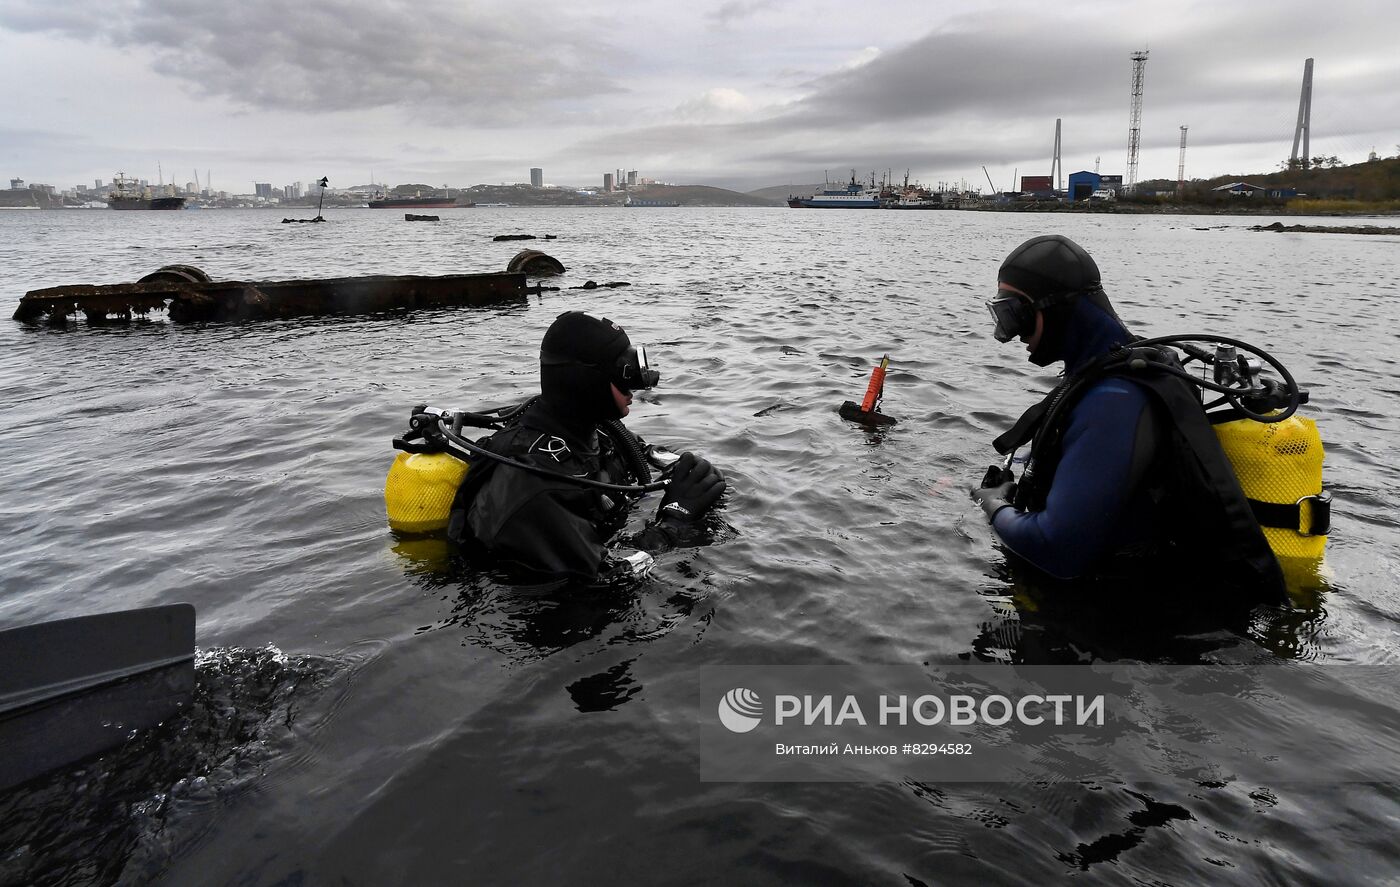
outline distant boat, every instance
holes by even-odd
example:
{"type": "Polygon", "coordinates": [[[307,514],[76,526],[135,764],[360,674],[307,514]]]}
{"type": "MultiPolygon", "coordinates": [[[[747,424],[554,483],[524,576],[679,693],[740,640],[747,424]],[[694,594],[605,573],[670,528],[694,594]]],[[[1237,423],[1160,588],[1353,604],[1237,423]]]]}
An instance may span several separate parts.
{"type": "Polygon", "coordinates": [[[853,172],[850,182],[845,186],[828,184],[821,192],[807,197],[789,197],[788,204],[790,208],[843,208],[847,209],[866,208],[882,208],[891,202],[892,198],[884,196],[881,190],[873,186],[867,187],[857,182],[853,172]]]}
{"type": "Polygon", "coordinates": [[[625,201],[623,205],[627,207],[642,207],[646,208],[655,207],[677,207],[681,206],[680,202],[675,200],[648,199],[632,198],[630,195],[625,201]]]}
{"type": "Polygon", "coordinates": [[[145,189],[138,190],[132,181],[124,177],[121,172],[114,177],[114,190],[108,195],[107,204],[111,209],[120,210],[178,210],[184,208],[186,200],[182,197],[161,197],[153,198],[145,196],[145,189]]]}
{"type": "Polygon", "coordinates": [[[904,193],[896,200],[885,204],[884,208],[902,210],[924,210],[953,208],[954,202],[948,199],[942,194],[935,195],[918,191],[904,193]]]}

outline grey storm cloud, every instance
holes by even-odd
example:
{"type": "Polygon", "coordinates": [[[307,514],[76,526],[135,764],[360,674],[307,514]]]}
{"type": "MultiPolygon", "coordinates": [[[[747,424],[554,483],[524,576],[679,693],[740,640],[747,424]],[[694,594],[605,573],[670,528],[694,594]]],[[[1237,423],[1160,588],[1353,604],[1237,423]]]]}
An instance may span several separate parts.
{"type": "Polygon", "coordinates": [[[0,126],[0,143],[9,148],[30,147],[37,146],[47,148],[88,144],[91,140],[83,136],[48,130],[0,126]]]}
{"type": "MultiPolygon", "coordinates": [[[[1026,27],[971,31],[945,30],[933,32],[854,70],[834,73],[810,83],[813,91],[792,113],[803,122],[827,125],[840,121],[898,120],[961,112],[978,112],[989,117],[1062,116],[1072,112],[1105,108],[1118,112],[1126,107],[1130,82],[1130,52],[1138,49],[1116,21],[1092,20],[1059,23],[1053,31],[1026,27]]],[[[1297,94],[1303,59],[1318,42],[1294,27],[1281,29],[1217,18],[1192,33],[1179,34],[1150,54],[1146,73],[1148,100],[1158,108],[1189,108],[1223,104],[1243,106],[1297,94]]],[[[1391,65],[1391,77],[1364,75],[1358,85],[1380,94],[1393,92],[1389,86],[1400,65],[1391,65]]]]}
{"type": "Polygon", "coordinates": [[[293,6],[279,0],[240,0],[223,3],[193,3],[182,0],[129,0],[125,2],[9,0],[0,5],[0,26],[16,31],[47,32],[148,54],[156,71],[179,78],[199,93],[222,96],[258,109],[347,111],[396,105],[468,114],[472,123],[519,119],[541,103],[577,100],[621,90],[598,62],[612,53],[595,39],[581,37],[554,16],[537,15],[523,7],[512,13],[486,13],[476,5],[439,0],[413,3],[366,0],[302,0],[293,6]]]}
{"type": "Polygon", "coordinates": [[[776,0],[727,0],[706,14],[710,20],[721,26],[728,26],[761,12],[778,8],[781,4],[776,0]]]}
{"type": "MultiPolygon", "coordinates": [[[[962,18],[859,65],[807,80],[802,97],[742,121],[716,125],[664,124],[601,136],[578,147],[601,154],[629,150],[685,157],[700,151],[769,170],[821,168],[834,161],[949,169],[1049,155],[1055,118],[1065,118],[1082,153],[1125,147],[1131,75],[1130,52],[1140,49],[1120,18],[1082,12],[1049,20],[962,18]]],[[[1274,144],[1291,136],[1304,57],[1319,55],[1318,96],[1331,87],[1352,97],[1352,109],[1314,109],[1315,122],[1330,113],[1353,118],[1337,125],[1357,131],[1400,115],[1400,99],[1391,86],[1400,75],[1385,29],[1337,36],[1296,27],[1309,16],[1301,2],[1281,2],[1265,22],[1251,19],[1248,11],[1212,5],[1210,16],[1182,17],[1173,29],[1162,29],[1147,66],[1144,135],[1176,140],[1178,124],[1193,123],[1192,145],[1274,144]],[[1363,53],[1373,60],[1368,67],[1351,63],[1363,53]]]]}

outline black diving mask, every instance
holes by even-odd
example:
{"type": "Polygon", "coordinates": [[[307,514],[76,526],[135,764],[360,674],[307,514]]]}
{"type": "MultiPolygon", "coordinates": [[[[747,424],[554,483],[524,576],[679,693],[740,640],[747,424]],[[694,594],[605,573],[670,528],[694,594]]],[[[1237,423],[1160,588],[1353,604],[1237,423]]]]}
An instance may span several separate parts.
{"type": "Polygon", "coordinates": [[[995,321],[994,336],[998,342],[1006,343],[1019,336],[1029,335],[1034,331],[1036,307],[1026,298],[1005,290],[999,290],[996,297],[987,301],[986,305],[995,321]]]}
{"type": "Polygon", "coordinates": [[[645,346],[629,346],[618,358],[613,368],[611,380],[619,389],[628,392],[639,389],[651,389],[659,383],[659,372],[649,365],[645,346]]]}

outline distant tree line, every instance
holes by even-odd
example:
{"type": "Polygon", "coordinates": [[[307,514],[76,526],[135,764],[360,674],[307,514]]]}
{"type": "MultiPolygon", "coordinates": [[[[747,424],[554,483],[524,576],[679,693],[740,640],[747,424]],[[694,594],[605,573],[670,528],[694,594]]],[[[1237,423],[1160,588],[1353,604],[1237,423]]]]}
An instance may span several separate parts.
{"type": "Polygon", "coordinates": [[[1339,168],[1345,165],[1336,155],[1325,156],[1319,155],[1312,158],[1306,166],[1303,160],[1290,158],[1279,163],[1282,170],[1298,170],[1308,168],[1339,168]]]}

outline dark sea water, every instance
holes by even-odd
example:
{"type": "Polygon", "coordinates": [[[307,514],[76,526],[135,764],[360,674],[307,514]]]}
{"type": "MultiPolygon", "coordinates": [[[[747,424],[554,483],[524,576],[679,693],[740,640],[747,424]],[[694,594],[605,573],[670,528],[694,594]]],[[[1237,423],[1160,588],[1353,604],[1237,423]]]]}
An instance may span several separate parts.
{"type": "MultiPolygon", "coordinates": [[[[104,756],[0,796],[0,882],[169,884],[1042,883],[1386,883],[1400,877],[1400,754],[1356,764],[1368,782],[1263,784],[1241,781],[766,784],[701,783],[687,724],[668,690],[703,665],[1133,662],[1314,662],[1324,667],[1400,664],[1400,545],[1395,458],[1400,421],[1400,238],[1248,232],[1261,218],[739,210],[480,209],[443,211],[441,224],[405,224],[396,213],[331,211],[324,226],[284,225],[269,211],[0,213],[0,441],[0,628],[105,610],[187,601],[198,609],[199,689],[188,713],[104,756]],[[1027,236],[1057,230],[1094,254],[1124,321],[1142,335],[1209,329],[1271,350],[1311,391],[1336,501],[1325,576],[1281,607],[1260,607],[1239,621],[1178,620],[1147,581],[1091,603],[1017,587],[968,493],[992,457],[990,441],[1056,380],[992,338],[985,301],[1002,257],[1027,236]],[[663,386],[639,396],[628,425],[652,442],[703,452],[732,484],[716,545],[664,554],[649,581],[615,593],[554,598],[522,594],[474,573],[446,572],[432,543],[396,540],[386,527],[382,493],[393,438],[416,402],[467,407],[526,398],[536,386],[538,341],[555,314],[582,308],[620,322],[661,364],[663,386]],[[554,292],[493,308],[239,324],[28,327],[7,320],[25,290],[64,283],[130,281],[167,263],[194,263],[219,280],[501,270],[522,244],[490,242],[496,233],[558,234],[545,248],[571,269],[558,283],[630,281],[630,288],[554,292]],[[876,435],[839,420],[836,406],[862,394],[872,361],[891,355],[884,410],[901,424],[876,435]]],[[[1342,743],[1367,723],[1327,726],[1342,743]]],[[[1374,702],[1400,712],[1400,688],[1374,702]]]]}

